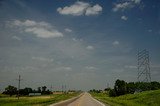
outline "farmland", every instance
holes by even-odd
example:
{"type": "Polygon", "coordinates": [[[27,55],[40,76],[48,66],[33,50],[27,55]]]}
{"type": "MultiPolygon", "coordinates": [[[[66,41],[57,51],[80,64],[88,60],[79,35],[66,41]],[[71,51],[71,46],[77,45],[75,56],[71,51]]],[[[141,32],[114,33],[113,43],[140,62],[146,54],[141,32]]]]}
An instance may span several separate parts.
{"type": "Polygon", "coordinates": [[[12,96],[14,97],[10,97],[6,95],[0,94],[0,106],[47,106],[47,105],[55,103],[61,101],[71,98],[75,96],[79,95],[79,93],[75,93],[71,94],[60,94],[48,95],[40,96],[36,96],[28,97],[30,96],[20,97],[19,101],[17,98],[18,97],[12,96]]]}

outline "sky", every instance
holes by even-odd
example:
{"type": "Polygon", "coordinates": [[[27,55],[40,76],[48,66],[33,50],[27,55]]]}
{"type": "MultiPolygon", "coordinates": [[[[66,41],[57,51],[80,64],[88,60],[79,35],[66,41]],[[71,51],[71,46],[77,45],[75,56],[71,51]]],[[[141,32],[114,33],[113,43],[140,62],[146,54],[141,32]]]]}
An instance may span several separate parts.
{"type": "Polygon", "coordinates": [[[160,81],[160,0],[0,0],[0,90],[2,91],[9,85],[17,86],[18,84],[17,79],[20,74],[22,79],[20,88],[29,87],[36,89],[40,86],[46,86],[50,88],[51,84],[54,90],[60,90],[62,85],[66,85],[67,89],[86,90],[93,89],[103,89],[107,87],[108,84],[112,88],[116,79],[121,79],[128,82],[133,81],[137,81],[137,76],[138,72],[137,67],[137,52],[145,49],[149,51],[150,55],[151,81],[160,81]]]}

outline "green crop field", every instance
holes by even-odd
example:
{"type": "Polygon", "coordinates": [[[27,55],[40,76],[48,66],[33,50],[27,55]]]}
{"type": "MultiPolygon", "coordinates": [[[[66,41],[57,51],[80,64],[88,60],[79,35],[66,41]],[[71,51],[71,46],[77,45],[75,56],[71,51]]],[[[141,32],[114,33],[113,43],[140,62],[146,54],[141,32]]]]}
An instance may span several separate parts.
{"type": "Polygon", "coordinates": [[[4,95],[0,94],[0,106],[46,106],[50,104],[51,104],[64,100],[71,98],[75,96],[79,95],[79,93],[76,93],[72,94],[57,94],[44,96],[40,96],[26,97],[20,97],[19,101],[16,97],[11,97],[4,95]]]}
{"type": "Polygon", "coordinates": [[[92,96],[101,101],[104,103],[108,104],[112,106],[160,106],[160,90],[154,90],[152,91],[147,91],[135,94],[129,94],[117,97],[108,97],[108,95],[104,93],[92,93],[91,92],[92,96]]]}

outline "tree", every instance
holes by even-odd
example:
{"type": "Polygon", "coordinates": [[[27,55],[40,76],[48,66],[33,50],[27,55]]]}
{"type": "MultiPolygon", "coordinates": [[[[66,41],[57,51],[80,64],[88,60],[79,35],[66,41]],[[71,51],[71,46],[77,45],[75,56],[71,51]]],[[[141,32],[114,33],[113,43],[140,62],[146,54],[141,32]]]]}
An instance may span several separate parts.
{"type": "Polygon", "coordinates": [[[154,81],[152,82],[151,83],[151,90],[155,90],[160,89],[160,83],[155,81],[154,81]]]}
{"type": "Polygon", "coordinates": [[[138,91],[144,91],[151,90],[151,83],[149,82],[136,82],[135,85],[138,91]]]}
{"type": "Polygon", "coordinates": [[[136,88],[136,87],[134,82],[129,82],[129,84],[128,82],[126,86],[127,88],[127,93],[129,93],[133,94],[135,92],[136,88]]]}
{"type": "Polygon", "coordinates": [[[27,87],[23,89],[20,89],[20,95],[27,95],[32,92],[32,88],[27,88],[27,87]]]}
{"type": "Polygon", "coordinates": [[[126,94],[127,93],[126,86],[126,82],[123,80],[121,80],[117,79],[115,83],[114,89],[116,93],[117,96],[126,94]]]}
{"type": "Polygon", "coordinates": [[[9,94],[11,96],[17,94],[17,88],[13,86],[9,85],[10,86],[6,87],[4,92],[2,93],[6,94],[9,94]]]}
{"type": "Polygon", "coordinates": [[[110,89],[109,92],[109,96],[111,97],[115,97],[116,95],[116,93],[114,89],[110,89]]]}
{"type": "Polygon", "coordinates": [[[105,88],[104,91],[110,91],[112,89],[108,87],[109,88],[105,88]]]}
{"type": "Polygon", "coordinates": [[[42,86],[42,92],[40,93],[45,94],[46,94],[46,91],[47,87],[46,86],[42,86]]]}
{"type": "Polygon", "coordinates": [[[47,87],[46,86],[42,86],[42,92],[45,92],[47,87]]]}
{"type": "Polygon", "coordinates": [[[41,93],[41,87],[38,87],[38,92],[41,93]]]}

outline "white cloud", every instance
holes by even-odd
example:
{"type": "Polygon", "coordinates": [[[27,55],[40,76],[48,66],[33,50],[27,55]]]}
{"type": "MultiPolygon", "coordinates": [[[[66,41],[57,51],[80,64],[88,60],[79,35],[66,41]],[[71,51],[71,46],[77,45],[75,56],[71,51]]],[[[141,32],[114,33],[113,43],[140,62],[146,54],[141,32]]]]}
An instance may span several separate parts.
{"type": "Polygon", "coordinates": [[[91,50],[95,49],[94,48],[94,47],[89,45],[89,46],[86,47],[86,49],[91,50]]]}
{"type": "Polygon", "coordinates": [[[59,71],[72,71],[72,68],[70,67],[63,66],[61,67],[55,68],[59,71]]]}
{"type": "Polygon", "coordinates": [[[123,67],[130,69],[136,69],[137,67],[138,66],[126,65],[123,67]]]}
{"type": "Polygon", "coordinates": [[[98,68],[91,66],[86,66],[85,68],[89,70],[96,70],[98,68]]]}
{"type": "Polygon", "coordinates": [[[64,67],[65,70],[72,70],[72,68],[70,67],[64,67]]]}
{"type": "Polygon", "coordinates": [[[13,25],[20,26],[34,26],[38,24],[34,21],[28,20],[27,20],[23,22],[19,20],[15,20],[13,23],[13,25]]]}
{"type": "Polygon", "coordinates": [[[115,46],[120,44],[119,41],[114,41],[112,44],[115,46]]]}
{"type": "Polygon", "coordinates": [[[71,39],[75,42],[83,42],[83,39],[79,39],[73,38],[71,39]]]}
{"type": "Polygon", "coordinates": [[[21,38],[17,36],[14,36],[11,38],[19,41],[23,40],[21,38]]]}
{"type": "Polygon", "coordinates": [[[99,5],[97,4],[92,7],[87,8],[85,15],[89,16],[90,15],[95,15],[100,14],[98,13],[102,11],[102,7],[99,5]]]}
{"type": "Polygon", "coordinates": [[[132,0],[135,4],[139,4],[141,1],[142,0],[132,0]]]}
{"type": "Polygon", "coordinates": [[[152,32],[154,30],[150,29],[149,28],[148,32],[152,32]]]}
{"type": "Polygon", "coordinates": [[[75,42],[79,41],[75,38],[73,38],[71,39],[75,42]]]}
{"type": "Polygon", "coordinates": [[[14,20],[11,24],[11,26],[15,26],[19,28],[20,29],[22,29],[22,32],[30,33],[38,37],[43,38],[52,38],[59,37],[63,37],[63,34],[57,30],[52,28],[54,27],[52,26],[48,23],[41,21],[43,22],[38,22],[31,20],[19,21],[21,20],[14,20]]]}
{"type": "Polygon", "coordinates": [[[65,28],[65,31],[68,32],[72,32],[72,30],[68,28],[65,28]]]}
{"type": "Polygon", "coordinates": [[[42,57],[37,57],[33,56],[32,59],[34,60],[46,62],[53,62],[54,60],[55,59],[42,57]]]}
{"type": "Polygon", "coordinates": [[[121,16],[121,19],[126,21],[127,19],[128,21],[128,17],[124,16],[121,16]]]}
{"type": "Polygon", "coordinates": [[[59,7],[57,10],[60,14],[67,15],[72,15],[76,16],[83,15],[84,11],[88,8],[86,7],[89,7],[89,3],[82,2],[78,1],[79,2],[75,2],[74,4],[70,6],[66,6],[63,8],[59,7]]]}
{"type": "Polygon", "coordinates": [[[32,33],[33,34],[37,36],[37,37],[44,38],[58,37],[62,37],[64,35],[56,30],[53,30],[51,31],[44,28],[40,28],[34,27],[32,28],[26,28],[25,31],[26,32],[32,33]]]}
{"type": "Polygon", "coordinates": [[[114,6],[113,10],[115,12],[119,10],[123,10],[129,7],[130,3],[129,2],[125,2],[123,3],[115,4],[115,8],[114,6]]]}
{"type": "Polygon", "coordinates": [[[128,1],[127,1],[120,3],[115,4],[112,10],[115,12],[119,11],[120,10],[124,11],[125,10],[129,8],[132,8],[139,4],[140,4],[141,0],[130,0],[128,1]]]}
{"type": "Polygon", "coordinates": [[[151,68],[160,68],[160,64],[154,64],[156,65],[151,65],[151,68]]]}
{"type": "Polygon", "coordinates": [[[90,15],[95,15],[100,14],[98,13],[102,11],[102,8],[99,4],[93,5],[90,4],[85,2],[78,1],[76,2],[72,5],[70,6],[66,6],[62,8],[61,7],[57,8],[57,10],[60,14],[65,15],[71,15],[76,16],[85,15],[89,16],[90,15]]]}

